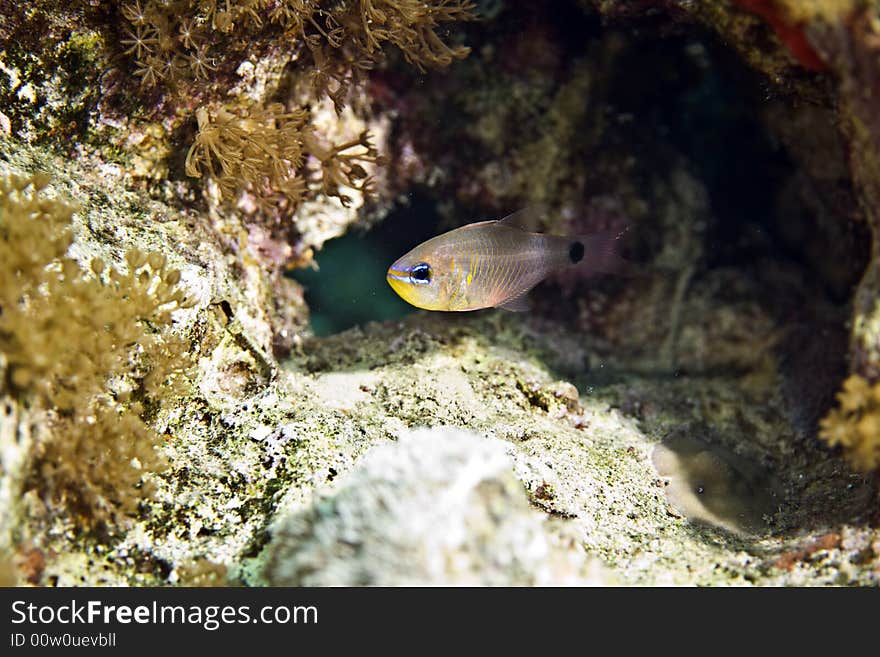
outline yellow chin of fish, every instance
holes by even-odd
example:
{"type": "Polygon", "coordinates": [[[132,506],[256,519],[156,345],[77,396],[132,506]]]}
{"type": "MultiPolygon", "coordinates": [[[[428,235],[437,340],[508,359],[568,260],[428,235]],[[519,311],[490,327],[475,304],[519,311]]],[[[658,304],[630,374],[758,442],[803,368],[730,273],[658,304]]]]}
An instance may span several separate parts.
{"type": "Polygon", "coordinates": [[[405,301],[416,307],[426,309],[430,309],[420,297],[421,296],[419,287],[410,283],[393,276],[389,273],[385,278],[393,290],[405,301]]]}

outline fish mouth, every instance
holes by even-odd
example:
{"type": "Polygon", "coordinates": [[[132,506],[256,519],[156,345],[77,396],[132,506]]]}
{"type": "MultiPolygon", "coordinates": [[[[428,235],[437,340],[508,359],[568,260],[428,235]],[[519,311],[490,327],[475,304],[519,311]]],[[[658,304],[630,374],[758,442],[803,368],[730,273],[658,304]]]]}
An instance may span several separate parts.
{"type": "Polygon", "coordinates": [[[386,272],[386,280],[392,289],[402,298],[406,299],[406,292],[408,288],[409,280],[409,273],[405,271],[396,268],[393,266],[386,272]]]}

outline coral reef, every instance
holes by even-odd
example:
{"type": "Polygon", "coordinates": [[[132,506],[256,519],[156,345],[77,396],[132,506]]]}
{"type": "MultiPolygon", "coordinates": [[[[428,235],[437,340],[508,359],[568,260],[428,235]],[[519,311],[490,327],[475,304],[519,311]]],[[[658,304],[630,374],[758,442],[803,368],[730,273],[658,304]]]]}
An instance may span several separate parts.
{"type": "Polygon", "coordinates": [[[185,175],[216,183],[220,190],[201,189],[209,203],[223,200],[231,234],[251,233],[265,246],[250,253],[266,267],[304,266],[323,240],[341,233],[358,218],[346,209],[359,207],[374,190],[371,177],[379,156],[361,93],[365,74],[385,58],[387,47],[395,48],[419,70],[444,67],[466,56],[470,48],[439,37],[449,23],[473,19],[472,5],[466,1],[354,0],[327,5],[311,0],[198,0],[101,2],[41,0],[28,9],[16,4],[1,25],[0,123],[5,133],[32,143],[50,143],[61,150],[98,151],[103,159],[121,166],[162,198],[175,197],[180,205],[191,205],[197,191],[184,184],[185,175]],[[328,124],[321,108],[325,98],[331,99],[339,124],[346,123],[342,109],[352,99],[359,108],[358,129],[353,135],[328,124]],[[301,226],[295,216],[303,199],[321,205],[322,222],[330,228],[315,240],[309,235],[315,208],[305,211],[301,226]]]}
{"type": "MultiPolygon", "coordinates": [[[[579,358],[565,326],[520,316],[489,314],[473,317],[416,316],[404,322],[370,326],[305,344],[305,354],[292,362],[291,373],[328,413],[346,419],[342,435],[361,429],[381,442],[404,433],[404,427],[456,425],[502,441],[534,505],[557,518],[556,531],[574,531],[590,555],[599,556],[613,578],[623,583],[817,583],[842,576],[836,565],[872,540],[870,531],[861,535],[860,520],[872,513],[874,490],[870,480],[853,480],[844,462],[789,429],[783,400],[776,394],[756,404],[747,375],[733,381],[721,376],[639,377],[611,365],[603,355],[600,341],[577,339],[581,361],[592,363],[591,372],[567,381],[557,375],[579,358]],[[670,513],[663,480],[650,461],[656,445],[676,435],[699,439],[703,454],[723,454],[730,489],[748,516],[736,516],[736,523],[758,519],[749,537],[714,529],[670,513]],[[784,570],[772,564],[827,531],[836,526],[848,539],[816,560],[817,568],[784,570]]],[[[307,555],[337,568],[338,583],[351,582],[333,551],[320,550],[322,531],[308,531],[324,509],[356,505],[348,477],[363,481],[346,459],[332,466],[331,490],[315,501],[292,489],[279,505],[279,517],[293,512],[291,544],[280,538],[278,545],[300,545],[307,555]]],[[[704,486],[720,495],[723,477],[702,480],[688,467],[671,472],[683,486],[704,486]]],[[[848,581],[872,581],[876,556],[855,572],[846,568],[848,581]]],[[[291,554],[286,566],[308,578],[319,577],[291,554]]],[[[253,568],[274,562],[275,546],[272,542],[253,568]]],[[[297,431],[288,425],[270,441],[291,440],[297,431]]]]}
{"type": "MultiPolygon", "coordinates": [[[[481,4],[479,22],[471,2],[456,0],[126,0],[10,4],[0,27],[0,544],[4,580],[33,585],[472,583],[876,585],[880,574],[875,383],[880,377],[877,235],[880,200],[876,3],[827,0],[588,1],[481,4]],[[537,288],[533,314],[414,315],[315,338],[301,287],[282,273],[309,264],[327,240],[381,220],[393,200],[417,196],[436,207],[448,228],[536,203],[548,208],[542,230],[573,234],[628,228],[622,246],[634,275],[591,279],[572,269],[537,288]]],[[[338,279],[322,268],[309,284],[348,292],[366,272],[344,252],[338,279]]],[[[441,227],[415,203],[406,220],[387,227],[400,240],[441,227]]]]}
{"type": "Polygon", "coordinates": [[[781,369],[782,373],[804,372],[805,346],[818,364],[815,376],[785,379],[786,394],[808,434],[825,412],[842,375],[845,347],[838,338],[853,298],[849,369],[873,381],[880,374],[876,317],[877,279],[871,245],[880,205],[875,182],[880,130],[876,129],[875,85],[877,10],[875,3],[831,2],[581,2],[597,9],[611,27],[599,37],[596,23],[574,13],[551,17],[538,8],[510,8],[482,38],[490,43],[433,86],[410,86],[399,78],[383,80],[382,93],[401,114],[402,126],[389,146],[397,181],[427,185],[441,200],[452,196],[458,203],[448,222],[457,226],[478,217],[460,211],[472,204],[504,211],[537,201],[553,208],[545,229],[570,235],[630,226],[624,250],[643,263],[646,276],[631,283],[585,281],[574,272],[559,277],[539,295],[538,312],[577,323],[583,330],[607,339],[610,357],[636,349],[657,355],[649,369],[659,372],[781,369]],[[694,23],[709,27],[759,73],[748,71],[715,44],[693,39],[694,23]],[[564,27],[575,23],[586,36],[578,45],[564,44],[564,27]],[[468,137],[453,158],[445,144],[455,130],[468,137]],[[444,116],[460,116],[459,123],[428,132],[424,127],[444,116]],[[836,338],[820,344],[803,339],[810,330],[836,338]],[[759,174],[750,175],[747,161],[767,162],[759,174]],[[528,41],[528,60],[519,52],[528,41]]]}
{"type": "MultiPolygon", "coordinates": [[[[564,326],[518,316],[489,315],[460,318],[418,315],[400,323],[375,324],[327,338],[304,341],[302,353],[251,392],[219,395],[203,362],[205,401],[189,401],[177,414],[162,414],[161,421],[176,438],[167,445],[171,470],[155,480],[156,492],[147,507],[121,539],[102,546],[87,542],[74,547],[62,536],[39,536],[45,556],[40,583],[184,583],[197,573],[224,571],[231,582],[264,583],[268,568],[278,582],[349,583],[361,580],[396,582],[405,574],[380,568],[387,551],[367,539],[382,528],[398,527],[405,554],[418,555],[437,534],[410,531],[423,516],[400,518],[409,498],[391,493],[404,487],[421,496],[444,488],[444,471],[426,448],[411,450],[405,444],[410,427],[468,427],[436,448],[452,477],[462,463],[477,463],[482,481],[468,503],[443,516],[456,523],[483,520],[479,542],[467,533],[459,544],[475,563],[487,564],[510,547],[506,529],[527,529],[573,570],[552,573],[524,569],[524,578],[593,578],[596,571],[581,572],[578,543],[610,582],[652,584],[779,584],[870,583],[876,581],[876,555],[865,557],[877,531],[864,529],[864,519],[874,512],[872,482],[852,479],[844,461],[790,432],[782,400],[772,397],[757,405],[743,380],[695,376],[667,380],[608,371],[611,383],[561,379],[556,371],[570,365],[573,354],[558,347],[571,338],[564,326]],[[671,514],[663,482],[649,458],[657,442],[682,428],[703,439],[707,450],[734,452],[738,470],[771,470],[778,479],[778,495],[757,536],[736,536],[671,514]],[[337,543],[325,537],[339,517],[328,510],[351,511],[349,529],[359,531],[374,569],[368,572],[338,555],[337,543]],[[773,564],[833,530],[844,538],[800,567],[782,568],[773,564]],[[532,505],[552,517],[542,520],[522,506],[522,485],[532,505]],[[362,459],[372,447],[384,446],[376,455],[378,471],[362,459]],[[498,516],[485,512],[490,499],[507,510],[498,516]],[[416,473],[418,464],[436,464],[421,478],[416,473]],[[479,552],[480,545],[496,545],[500,551],[479,552]],[[485,451],[494,455],[489,461],[473,458],[485,451]],[[314,571],[315,563],[327,563],[328,570],[314,571]]],[[[601,364],[600,344],[580,341],[586,361],[601,364]]],[[[534,565],[523,543],[512,553],[534,565]]],[[[448,575],[477,578],[469,568],[448,575]]],[[[430,441],[449,433],[429,431],[430,441]]],[[[432,570],[409,574],[427,579],[432,570]]]]}
{"type": "MultiPolygon", "coordinates": [[[[225,381],[261,381],[277,339],[296,340],[308,318],[294,284],[257,269],[238,270],[222,254],[218,235],[193,222],[190,214],[156,203],[126,187],[113,171],[86,159],[78,165],[16,142],[0,141],[0,178],[3,182],[0,227],[2,297],[0,320],[0,376],[2,391],[0,517],[0,546],[14,555],[38,554],[47,567],[28,577],[32,584],[52,581],[52,554],[77,555],[70,542],[92,543],[99,554],[134,527],[154,502],[158,478],[174,468],[173,449],[181,437],[168,421],[205,403],[198,395],[198,383],[213,374],[225,381]],[[289,305],[280,312],[273,304],[263,305],[274,288],[289,305]],[[49,535],[64,536],[67,547],[47,545],[49,535]]],[[[182,569],[182,573],[200,573],[198,558],[182,569]]],[[[228,385],[226,400],[242,393],[228,385]]]]}

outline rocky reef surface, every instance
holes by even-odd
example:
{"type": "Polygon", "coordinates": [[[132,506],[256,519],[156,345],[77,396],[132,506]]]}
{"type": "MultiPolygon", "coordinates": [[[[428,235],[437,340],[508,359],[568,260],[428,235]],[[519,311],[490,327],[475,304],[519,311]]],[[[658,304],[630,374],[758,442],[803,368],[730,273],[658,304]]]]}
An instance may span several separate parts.
{"type": "Polygon", "coordinates": [[[44,2],[4,11],[0,35],[0,565],[4,582],[37,585],[312,585],[477,584],[876,585],[880,576],[877,266],[880,6],[861,1],[566,2],[551,10],[542,3],[448,3],[346,2],[325,13],[314,2],[44,2]],[[634,275],[599,278],[562,273],[535,290],[531,313],[414,314],[401,321],[371,322],[329,337],[312,336],[302,287],[284,273],[310,264],[325,242],[357,227],[382,230],[382,217],[414,191],[434,200],[448,228],[534,202],[549,208],[546,231],[573,233],[627,228],[623,254],[637,265],[634,275]],[[353,18],[368,5],[377,12],[369,29],[353,18]],[[23,27],[43,30],[41,40],[13,40],[23,27]]]}

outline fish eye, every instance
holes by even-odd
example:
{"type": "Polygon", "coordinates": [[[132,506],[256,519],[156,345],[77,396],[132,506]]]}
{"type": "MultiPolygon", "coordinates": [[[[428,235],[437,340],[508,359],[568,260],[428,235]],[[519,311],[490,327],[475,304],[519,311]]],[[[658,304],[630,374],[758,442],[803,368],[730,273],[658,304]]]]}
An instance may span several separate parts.
{"type": "Polygon", "coordinates": [[[432,275],[432,268],[426,263],[421,263],[414,266],[411,271],[410,277],[414,283],[426,284],[430,282],[432,275]]]}

